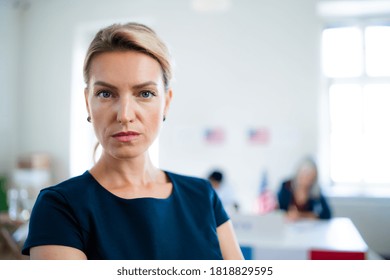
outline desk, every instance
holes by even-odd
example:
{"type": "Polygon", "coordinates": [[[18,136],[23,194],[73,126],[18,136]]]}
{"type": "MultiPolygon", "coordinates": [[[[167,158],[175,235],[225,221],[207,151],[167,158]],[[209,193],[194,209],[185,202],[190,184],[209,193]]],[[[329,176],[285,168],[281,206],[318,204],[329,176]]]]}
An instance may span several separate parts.
{"type": "Polygon", "coordinates": [[[335,260],[344,259],[352,260],[365,259],[368,252],[368,247],[357,230],[352,222],[349,218],[334,218],[330,220],[305,220],[294,222],[288,222],[284,220],[283,213],[277,212],[262,216],[248,215],[238,215],[232,216],[232,220],[239,243],[247,259],[275,259],[289,260],[296,259],[300,260],[311,259],[331,259],[335,260]]]}

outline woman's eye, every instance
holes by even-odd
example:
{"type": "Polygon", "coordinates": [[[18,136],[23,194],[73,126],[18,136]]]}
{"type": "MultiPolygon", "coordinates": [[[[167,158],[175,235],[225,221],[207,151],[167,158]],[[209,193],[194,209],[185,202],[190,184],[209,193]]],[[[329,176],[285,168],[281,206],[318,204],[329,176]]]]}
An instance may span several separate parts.
{"type": "Polygon", "coordinates": [[[141,97],[147,99],[151,98],[156,95],[152,92],[150,91],[142,91],[140,94],[141,97]]]}
{"type": "Polygon", "coordinates": [[[107,91],[102,91],[98,92],[97,96],[103,98],[109,98],[113,95],[109,92],[107,91]]]}

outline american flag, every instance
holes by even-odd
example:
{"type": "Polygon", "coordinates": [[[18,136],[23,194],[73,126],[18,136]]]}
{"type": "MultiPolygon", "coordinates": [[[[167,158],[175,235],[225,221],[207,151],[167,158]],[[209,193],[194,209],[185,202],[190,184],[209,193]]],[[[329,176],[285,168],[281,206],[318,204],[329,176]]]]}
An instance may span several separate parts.
{"type": "Polygon", "coordinates": [[[248,130],[248,139],[249,143],[254,144],[268,144],[269,140],[270,137],[268,128],[253,128],[248,130]]]}
{"type": "Polygon", "coordinates": [[[260,185],[258,197],[257,197],[255,205],[255,213],[260,214],[265,214],[271,212],[277,208],[277,205],[275,196],[272,191],[271,192],[268,188],[268,176],[266,171],[263,171],[261,180],[260,185]]]}
{"type": "Polygon", "coordinates": [[[206,143],[211,144],[219,144],[224,142],[225,138],[225,131],[221,128],[210,128],[205,130],[205,134],[204,135],[206,143]]]}

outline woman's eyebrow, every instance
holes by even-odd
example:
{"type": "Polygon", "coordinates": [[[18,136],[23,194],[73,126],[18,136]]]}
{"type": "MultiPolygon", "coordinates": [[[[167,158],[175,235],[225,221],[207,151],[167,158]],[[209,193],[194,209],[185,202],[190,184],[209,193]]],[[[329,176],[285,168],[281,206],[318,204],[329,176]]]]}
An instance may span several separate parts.
{"type": "Polygon", "coordinates": [[[117,87],[109,83],[102,81],[96,81],[92,84],[95,86],[101,86],[108,87],[113,89],[117,89],[117,87]]]}
{"type": "MultiPolygon", "coordinates": [[[[158,86],[158,84],[156,82],[152,81],[148,81],[146,82],[145,82],[132,86],[133,89],[140,89],[144,87],[151,86],[158,86]]],[[[96,81],[92,84],[95,86],[101,86],[108,87],[113,89],[117,89],[117,87],[116,86],[106,82],[102,81],[96,81]]]]}
{"type": "Polygon", "coordinates": [[[158,86],[158,84],[156,82],[152,81],[148,81],[146,82],[142,82],[144,83],[137,84],[132,87],[134,89],[138,89],[149,86],[158,86]]]}

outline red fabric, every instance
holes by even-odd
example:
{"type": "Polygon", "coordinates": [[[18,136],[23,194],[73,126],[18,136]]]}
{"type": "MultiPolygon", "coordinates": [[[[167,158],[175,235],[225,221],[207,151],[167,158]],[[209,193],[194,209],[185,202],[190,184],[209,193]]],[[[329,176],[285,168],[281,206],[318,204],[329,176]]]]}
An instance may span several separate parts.
{"type": "Polygon", "coordinates": [[[316,250],[312,250],[308,253],[310,254],[309,259],[314,260],[364,260],[366,259],[365,254],[365,252],[350,252],[336,251],[316,250]]]}

